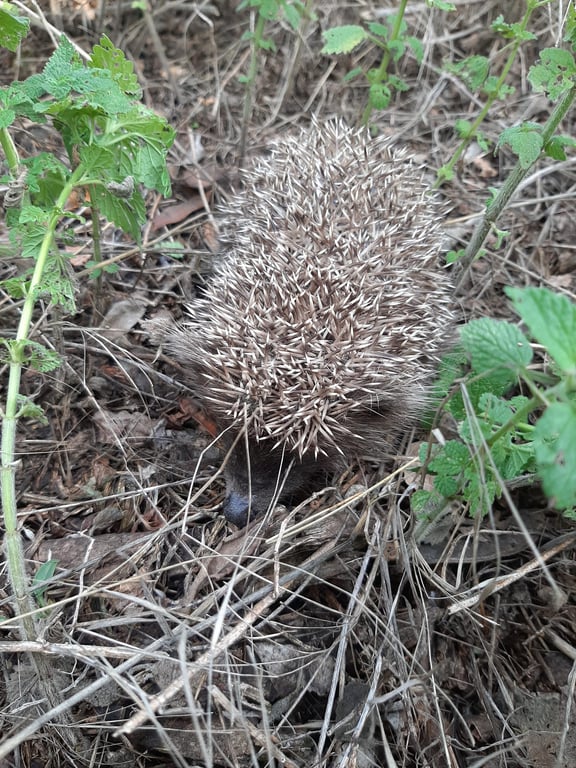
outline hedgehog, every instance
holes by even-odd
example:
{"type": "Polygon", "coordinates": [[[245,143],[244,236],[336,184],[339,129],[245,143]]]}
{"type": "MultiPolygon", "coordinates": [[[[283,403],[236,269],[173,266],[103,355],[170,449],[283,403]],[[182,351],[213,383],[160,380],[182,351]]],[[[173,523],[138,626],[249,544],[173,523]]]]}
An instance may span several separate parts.
{"type": "Polygon", "coordinates": [[[339,468],[361,459],[384,460],[401,433],[415,426],[428,405],[439,360],[450,345],[455,322],[450,275],[441,265],[443,205],[430,193],[425,171],[410,159],[407,150],[384,137],[374,138],[339,121],[315,122],[308,128],[283,135],[243,176],[244,186],[220,210],[223,253],[203,294],[188,306],[189,318],[169,334],[168,347],[185,369],[187,379],[213,418],[226,453],[224,515],[239,527],[279,502],[301,500],[339,468]]]}

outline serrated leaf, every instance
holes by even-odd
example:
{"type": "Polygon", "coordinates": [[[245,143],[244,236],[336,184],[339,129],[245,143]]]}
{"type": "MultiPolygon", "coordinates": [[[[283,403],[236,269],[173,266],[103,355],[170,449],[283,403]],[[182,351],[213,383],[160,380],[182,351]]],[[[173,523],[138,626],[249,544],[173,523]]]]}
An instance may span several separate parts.
{"type": "Polygon", "coordinates": [[[16,113],[11,109],[2,109],[0,112],[0,129],[5,129],[9,127],[14,121],[16,117],[16,113]]]}
{"type": "Polygon", "coordinates": [[[268,38],[262,38],[257,41],[258,48],[262,50],[274,52],[276,51],[276,46],[273,40],[268,38]]]}
{"type": "Polygon", "coordinates": [[[368,29],[372,34],[385,40],[387,40],[389,36],[389,28],[382,24],[376,22],[368,23],[368,29]]]}
{"type": "MultiPolygon", "coordinates": [[[[27,340],[26,345],[28,359],[28,363],[33,369],[43,373],[51,371],[57,368],[61,365],[61,360],[57,353],[41,344],[30,340],[27,340]]],[[[38,414],[34,411],[34,418],[38,418],[38,414]]]]}
{"type": "Polygon", "coordinates": [[[297,32],[299,28],[300,23],[302,16],[302,11],[299,5],[295,5],[284,2],[283,1],[282,6],[284,16],[293,30],[293,31],[297,32]]]}
{"type": "Polygon", "coordinates": [[[322,32],[325,43],[320,52],[328,55],[335,54],[344,54],[349,53],[368,38],[368,34],[363,27],[355,25],[343,25],[345,26],[335,27],[322,32]]]}
{"type": "Polygon", "coordinates": [[[572,375],[576,374],[576,305],[563,295],[555,293],[545,288],[528,287],[530,288],[506,288],[507,295],[511,298],[517,312],[530,330],[536,341],[545,346],[549,353],[563,371],[572,375]]]}
{"type": "Polygon", "coordinates": [[[16,52],[22,40],[27,34],[29,29],[30,23],[27,18],[18,16],[8,10],[11,6],[0,8],[0,45],[12,52],[16,52]]]}
{"type": "Polygon", "coordinates": [[[576,72],[576,66],[573,55],[568,50],[557,48],[549,48],[541,51],[539,63],[532,66],[529,71],[528,78],[535,91],[540,92],[544,91],[551,100],[556,101],[562,94],[573,86],[576,72]]]}
{"type": "Polygon", "coordinates": [[[33,419],[39,423],[44,425],[48,424],[48,420],[42,407],[28,398],[18,394],[18,418],[28,418],[33,419]]]}
{"type": "Polygon", "coordinates": [[[468,448],[462,442],[455,440],[448,440],[442,447],[435,457],[429,462],[429,469],[434,472],[444,475],[458,475],[468,463],[470,458],[468,448]]]}
{"type": "Polygon", "coordinates": [[[466,139],[470,138],[472,135],[472,125],[471,121],[466,120],[462,119],[457,119],[454,124],[454,127],[459,137],[459,138],[466,139]]]}
{"type": "Polygon", "coordinates": [[[453,64],[447,63],[446,68],[460,76],[463,81],[476,91],[481,88],[489,74],[490,62],[486,57],[477,55],[469,57],[460,62],[453,64]]]}
{"type": "Polygon", "coordinates": [[[434,477],[434,487],[438,494],[444,497],[451,497],[456,495],[460,489],[461,483],[459,479],[448,475],[439,474],[434,477]]]}
{"type": "Polygon", "coordinates": [[[534,438],[535,454],[538,472],[541,478],[544,491],[559,509],[576,506],[576,407],[573,403],[552,403],[535,425],[534,438]]]}
{"type": "Polygon", "coordinates": [[[375,83],[369,87],[369,100],[373,107],[378,110],[383,110],[389,105],[391,98],[391,90],[385,83],[375,83]]]}
{"type": "Polygon", "coordinates": [[[122,51],[114,46],[112,42],[107,36],[103,36],[100,40],[100,44],[94,46],[90,60],[87,66],[91,68],[97,68],[109,71],[112,77],[123,92],[135,98],[141,98],[141,89],[139,85],[137,77],[134,72],[134,66],[132,62],[127,59],[122,51]]]}
{"type": "Polygon", "coordinates": [[[406,46],[402,39],[397,39],[389,42],[387,46],[392,56],[392,61],[397,62],[401,58],[405,51],[406,46]]]}
{"type": "Polygon", "coordinates": [[[363,74],[363,69],[360,67],[356,67],[348,72],[343,78],[344,82],[349,82],[351,81],[358,76],[363,74]]]}
{"type": "Polygon", "coordinates": [[[497,146],[508,145],[518,157],[522,168],[528,168],[537,160],[541,153],[543,148],[543,141],[541,133],[538,127],[534,127],[530,124],[523,124],[505,130],[501,133],[497,146]]]}
{"type": "Polygon", "coordinates": [[[133,237],[135,241],[140,241],[141,228],[145,221],[145,204],[140,193],[137,189],[129,200],[124,200],[116,197],[105,188],[95,184],[92,189],[93,201],[100,212],[122,230],[133,237]]]}
{"type": "Polygon", "coordinates": [[[490,421],[500,426],[507,422],[512,417],[513,412],[508,402],[499,397],[497,397],[492,393],[484,393],[479,400],[479,408],[490,421]]]}
{"type": "Polygon", "coordinates": [[[406,37],[406,40],[408,45],[411,49],[418,64],[422,64],[424,56],[424,48],[422,42],[417,38],[413,36],[406,37]]]}
{"type": "Polygon", "coordinates": [[[556,160],[565,160],[566,156],[565,147],[575,148],[576,144],[576,140],[572,137],[563,135],[559,135],[551,138],[544,148],[547,155],[556,160]]]}
{"type": "Polygon", "coordinates": [[[451,2],[446,1],[448,0],[428,0],[428,4],[430,7],[437,8],[443,11],[452,11],[456,10],[456,6],[451,2]]]}
{"type": "Polygon", "coordinates": [[[470,355],[474,371],[482,373],[497,369],[502,369],[510,371],[510,382],[514,381],[518,373],[522,372],[531,362],[533,353],[528,340],[519,328],[505,321],[496,320],[491,318],[481,318],[472,321],[461,327],[460,332],[463,346],[470,355]]]}
{"type": "Polygon", "coordinates": [[[259,2],[254,6],[258,7],[258,14],[268,21],[276,20],[280,7],[278,0],[259,0],[259,2]]]}

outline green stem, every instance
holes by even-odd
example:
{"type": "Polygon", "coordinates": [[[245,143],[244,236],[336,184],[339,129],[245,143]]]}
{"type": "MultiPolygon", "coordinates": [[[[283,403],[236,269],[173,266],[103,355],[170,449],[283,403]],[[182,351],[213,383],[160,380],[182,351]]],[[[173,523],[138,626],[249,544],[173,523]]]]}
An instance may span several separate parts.
{"type": "MultiPolygon", "coordinates": [[[[466,249],[462,258],[458,263],[462,271],[455,288],[456,292],[460,290],[470,267],[490,231],[524,178],[528,175],[536,160],[527,167],[522,166],[519,159],[499,192],[487,207],[484,216],[478,224],[466,249]]],[[[542,130],[542,144],[545,148],[557,129],[560,123],[570,108],[576,96],[576,84],[574,84],[558,103],[549,117],[542,130]]]]}
{"type": "Polygon", "coordinates": [[[529,3],[524,16],[520,23],[519,32],[512,46],[510,53],[502,71],[494,88],[486,103],[472,124],[465,137],[457,148],[449,162],[441,168],[441,176],[436,181],[433,188],[438,188],[442,183],[444,179],[452,178],[452,173],[454,168],[471,141],[476,137],[479,126],[481,125],[492,106],[497,99],[501,89],[515,60],[519,49],[523,41],[522,34],[526,29],[535,6],[529,3]]]}
{"type": "Polygon", "coordinates": [[[242,127],[240,141],[240,158],[239,163],[241,167],[244,161],[248,127],[252,114],[253,95],[258,66],[258,52],[261,48],[265,24],[266,19],[262,13],[258,13],[254,33],[252,39],[251,53],[249,69],[246,79],[246,89],[243,108],[242,127]]]}
{"type": "Polygon", "coordinates": [[[15,458],[16,448],[16,434],[19,415],[19,397],[22,369],[26,356],[26,346],[30,330],[35,303],[43,278],[44,271],[53,241],[55,231],[65,204],[73,189],[79,183],[84,169],[77,168],[63,189],[49,217],[46,232],[40,247],[34,270],[23,306],[15,340],[9,347],[11,356],[5,410],[2,421],[0,481],[2,505],[6,537],[7,566],[16,604],[17,614],[20,618],[24,638],[28,640],[35,639],[37,633],[31,613],[34,609],[27,586],[23,547],[18,528],[15,478],[17,466],[15,458]]]}
{"type": "Polygon", "coordinates": [[[18,175],[19,161],[19,156],[11,135],[7,128],[0,129],[0,145],[6,158],[11,176],[15,177],[18,175]]]}
{"type": "MultiPolygon", "coordinates": [[[[402,24],[408,0],[401,0],[395,19],[394,25],[379,67],[375,76],[374,81],[379,83],[383,82],[387,79],[388,69],[392,56],[389,44],[396,41],[399,38],[402,24]]],[[[369,97],[362,116],[362,125],[366,126],[368,123],[373,111],[373,106],[369,97]]]]}

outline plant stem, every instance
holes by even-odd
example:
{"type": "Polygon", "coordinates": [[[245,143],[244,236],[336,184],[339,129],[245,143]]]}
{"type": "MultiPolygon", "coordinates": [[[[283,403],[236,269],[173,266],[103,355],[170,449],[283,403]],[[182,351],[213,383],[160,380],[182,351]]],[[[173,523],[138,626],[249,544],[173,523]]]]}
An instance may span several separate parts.
{"type": "MultiPolygon", "coordinates": [[[[461,273],[455,287],[456,294],[460,290],[470,267],[481,248],[488,234],[522,181],[526,177],[537,160],[525,168],[518,159],[515,166],[497,195],[488,205],[484,215],[476,227],[462,258],[458,263],[461,273]]],[[[560,123],[570,108],[576,96],[576,83],[560,100],[549,117],[542,130],[542,138],[543,148],[546,146],[556,131],[560,123]]]]}
{"type": "MultiPolygon", "coordinates": [[[[392,56],[389,43],[394,42],[399,38],[403,19],[408,0],[401,0],[398,10],[395,16],[395,20],[394,25],[380,64],[375,77],[375,82],[381,83],[387,79],[388,69],[392,56]]],[[[366,126],[372,114],[374,108],[369,97],[362,116],[362,125],[366,126]]]]}
{"type": "Polygon", "coordinates": [[[56,227],[61,218],[61,213],[70,194],[82,176],[83,170],[80,166],[72,175],[62,191],[48,221],[45,235],[40,247],[34,270],[23,306],[15,341],[9,346],[11,356],[5,409],[2,421],[0,481],[2,505],[6,538],[7,567],[16,605],[16,612],[20,620],[23,638],[32,641],[36,636],[35,622],[31,615],[34,608],[27,586],[23,547],[18,528],[15,478],[17,465],[15,458],[16,434],[19,412],[19,397],[22,369],[26,356],[26,349],[37,294],[42,282],[44,270],[52,245],[56,227]]]}
{"type": "Polygon", "coordinates": [[[239,163],[242,167],[244,160],[248,127],[252,114],[253,95],[258,65],[258,53],[261,48],[261,42],[263,37],[265,22],[265,18],[263,14],[259,12],[257,16],[256,24],[252,38],[251,53],[249,69],[246,79],[246,89],[243,108],[242,124],[240,142],[240,154],[239,163]]]}
{"type": "Polygon", "coordinates": [[[473,138],[476,137],[479,126],[481,125],[492,106],[497,99],[501,89],[516,58],[517,53],[523,41],[522,34],[526,29],[534,8],[533,4],[528,4],[525,14],[520,23],[519,32],[512,46],[510,53],[496,84],[493,89],[484,106],[470,127],[465,138],[463,138],[450,160],[441,170],[442,176],[437,179],[433,187],[435,190],[440,186],[445,178],[452,178],[452,172],[455,166],[473,138]]]}
{"type": "Polygon", "coordinates": [[[11,176],[15,177],[18,175],[19,161],[19,156],[11,135],[8,130],[8,129],[4,128],[0,130],[0,145],[6,158],[11,176]]]}

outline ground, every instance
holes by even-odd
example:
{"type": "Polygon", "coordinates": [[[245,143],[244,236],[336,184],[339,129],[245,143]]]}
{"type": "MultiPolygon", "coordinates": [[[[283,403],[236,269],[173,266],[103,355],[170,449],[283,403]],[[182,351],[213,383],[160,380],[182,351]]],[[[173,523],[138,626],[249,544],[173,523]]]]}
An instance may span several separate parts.
{"type": "MultiPolygon", "coordinates": [[[[307,125],[312,114],[357,122],[365,106],[366,86],[345,73],[378,64],[379,50],[367,44],[342,57],[321,55],[322,31],[338,25],[383,21],[395,5],[320,3],[297,35],[285,21],[265,26],[274,49],[261,51],[249,120],[243,121],[251,13],[230,3],[151,2],[148,16],[128,3],[43,2],[19,56],[0,52],[2,85],[39,71],[54,49],[48,21],[88,52],[104,32],[134,61],[146,103],[168,119],[178,133],[169,157],[173,195],[147,197],[149,215],[141,248],[110,225],[103,230],[103,258],[118,264],[118,272],[94,280],[84,267],[92,253],[91,226],[79,227],[67,252],[75,275],[77,312],[67,315],[43,302],[34,321],[35,338],[59,352],[64,364],[54,372],[26,371],[21,389],[44,407],[47,423],[25,418],[18,427],[18,504],[31,577],[51,557],[58,562],[39,620],[44,631],[34,644],[23,642],[16,628],[5,568],[0,578],[4,625],[0,637],[3,676],[0,766],[12,766],[337,766],[572,768],[575,764],[576,582],[574,525],[549,506],[536,483],[509,490],[484,519],[473,519],[457,504],[434,530],[417,539],[407,500],[418,478],[402,468],[424,434],[406,440],[393,473],[376,466],[350,467],[332,486],[295,511],[278,510],[266,524],[237,531],[222,518],[221,456],[202,426],[204,404],[196,401],[181,367],[155,342],[154,322],[182,316],[184,303],[201,289],[217,249],[216,203],[237,187],[243,125],[246,129],[246,162],[293,125],[307,125]],[[37,676],[53,683],[48,702],[37,676]]],[[[433,174],[457,149],[456,119],[475,119],[483,103],[446,66],[472,54],[487,55],[499,73],[508,52],[490,25],[502,10],[498,2],[459,2],[454,13],[433,11],[421,3],[407,6],[406,22],[425,48],[422,64],[404,55],[396,68],[408,85],[372,123],[407,147],[433,174]]],[[[498,224],[509,233],[503,244],[490,236],[485,257],[473,265],[456,299],[463,321],[479,316],[513,319],[503,286],[546,285],[574,297],[576,222],[573,153],[566,162],[540,161],[498,224]]],[[[555,1],[538,10],[529,24],[537,39],[526,43],[507,77],[515,92],[490,110],[481,128],[493,147],[485,151],[474,142],[440,192],[446,203],[449,248],[465,247],[492,188],[501,186],[516,161],[507,150],[492,151],[502,129],[528,119],[542,124],[552,110],[548,100],[532,92],[525,74],[541,48],[558,43],[564,4],[555,1]]],[[[20,124],[14,134],[21,154],[61,149],[53,130],[20,124]]],[[[9,338],[17,326],[20,304],[1,290],[2,333],[9,338]]],[[[20,270],[0,223],[3,277],[20,270]]],[[[506,20],[518,21],[525,4],[506,3],[506,20]]],[[[573,112],[562,124],[563,133],[574,134],[573,112]]]]}

